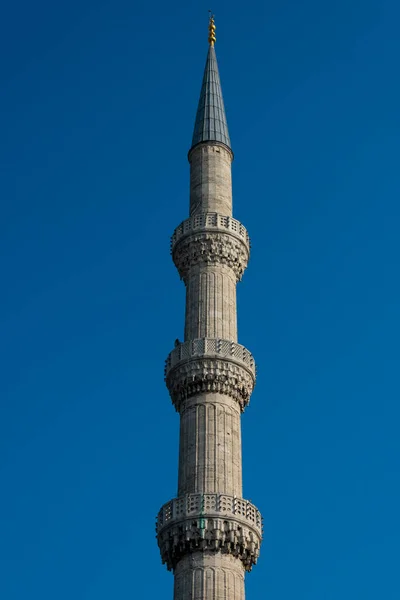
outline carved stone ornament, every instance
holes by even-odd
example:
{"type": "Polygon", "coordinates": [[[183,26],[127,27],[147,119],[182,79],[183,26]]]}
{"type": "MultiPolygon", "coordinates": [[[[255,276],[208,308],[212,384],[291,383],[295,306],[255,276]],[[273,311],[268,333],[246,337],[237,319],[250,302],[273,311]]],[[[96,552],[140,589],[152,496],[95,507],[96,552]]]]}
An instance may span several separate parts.
{"type": "Polygon", "coordinates": [[[180,239],[173,248],[172,255],[174,263],[178,270],[180,277],[185,280],[191,267],[195,265],[201,265],[214,266],[220,264],[230,267],[234,272],[238,281],[241,279],[249,259],[249,247],[243,238],[227,233],[219,231],[199,231],[186,236],[180,239]]]}
{"type": "Polygon", "coordinates": [[[170,371],[166,379],[166,383],[176,410],[179,411],[183,401],[197,394],[208,392],[216,392],[229,395],[239,403],[242,413],[248,404],[254,387],[254,377],[240,365],[233,362],[204,358],[187,362],[170,371]]]}
{"type": "Polygon", "coordinates": [[[174,569],[179,561],[185,554],[199,551],[220,552],[233,555],[241,560],[246,570],[250,571],[252,566],[256,564],[260,548],[262,536],[262,524],[261,515],[254,505],[242,499],[220,494],[190,494],[180,498],[174,499],[162,507],[158,516],[156,530],[162,561],[169,570],[174,569]]]}
{"type": "Polygon", "coordinates": [[[255,384],[255,377],[256,369],[254,359],[250,352],[241,345],[225,340],[204,338],[183,343],[178,346],[171,352],[166,361],[165,374],[166,384],[175,407],[178,412],[183,401],[199,393],[214,392],[225,394],[235,399],[239,403],[242,413],[248,404],[255,384]]]}

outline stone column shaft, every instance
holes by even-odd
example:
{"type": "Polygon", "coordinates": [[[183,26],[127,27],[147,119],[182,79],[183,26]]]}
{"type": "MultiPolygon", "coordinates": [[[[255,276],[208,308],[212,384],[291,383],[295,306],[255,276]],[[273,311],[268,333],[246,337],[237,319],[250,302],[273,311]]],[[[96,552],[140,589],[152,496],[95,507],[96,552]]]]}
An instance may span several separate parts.
{"type": "Polygon", "coordinates": [[[218,338],[237,341],[236,277],[231,268],[220,265],[218,266],[210,266],[196,267],[191,270],[186,282],[186,306],[185,329],[185,340],[201,338],[218,338]]]}
{"type": "MultiPolygon", "coordinates": [[[[210,393],[195,396],[186,402],[181,410],[178,496],[188,493],[206,493],[222,491],[229,495],[241,497],[242,493],[241,439],[240,408],[236,401],[222,394],[210,393]]],[[[185,278],[186,292],[185,341],[201,338],[218,338],[237,342],[236,274],[233,269],[217,259],[213,264],[199,262],[190,267],[185,278]]],[[[191,167],[190,180],[191,200],[190,205],[191,215],[213,212],[227,217],[232,214],[231,165],[232,153],[222,145],[207,143],[194,148],[189,155],[191,167]]],[[[203,242],[199,238],[198,245],[203,242]]]]}
{"type": "Polygon", "coordinates": [[[174,600],[244,600],[244,568],[240,561],[230,555],[214,554],[206,554],[198,552],[187,556],[178,563],[175,573],[174,600]]]}
{"type": "Polygon", "coordinates": [[[209,393],[196,396],[188,400],[181,412],[178,491],[178,496],[190,493],[214,493],[222,491],[228,495],[242,497],[241,433],[240,420],[240,408],[236,400],[222,394],[209,393]]]}
{"type": "Polygon", "coordinates": [[[191,150],[189,154],[190,170],[190,216],[199,213],[214,212],[228,216],[232,215],[232,186],[231,171],[232,153],[224,144],[210,143],[200,144],[191,150]]]}

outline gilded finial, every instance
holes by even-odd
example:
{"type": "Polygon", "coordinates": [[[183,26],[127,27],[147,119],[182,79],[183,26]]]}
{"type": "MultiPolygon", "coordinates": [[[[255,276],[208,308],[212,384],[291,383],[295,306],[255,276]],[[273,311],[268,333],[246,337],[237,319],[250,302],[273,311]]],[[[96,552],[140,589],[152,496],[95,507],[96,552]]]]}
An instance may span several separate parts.
{"type": "Polygon", "coordinates": [[[210,46],[214,46],[216,39],[215,31],[216,29],[214,18],[214,15],[211,14],[211,10],[210,13],[209,26],[208,28],[209,32],[208,41],[210,45],[210,46]]]}

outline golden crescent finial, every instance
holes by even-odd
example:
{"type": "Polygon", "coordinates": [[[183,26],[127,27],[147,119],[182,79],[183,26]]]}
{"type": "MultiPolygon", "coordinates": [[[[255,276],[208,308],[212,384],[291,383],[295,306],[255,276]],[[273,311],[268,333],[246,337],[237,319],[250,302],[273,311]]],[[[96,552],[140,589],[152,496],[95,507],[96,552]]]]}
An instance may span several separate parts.
{"type": "Polygon", "coordinates": [[[208,40],[210,46],[214,46],[214,45],[216,41],[216,37],[215,32],[216,28],[214,19],[214,15],[210,14],[209,25],[208,29],[209,33],[208,40]]]}

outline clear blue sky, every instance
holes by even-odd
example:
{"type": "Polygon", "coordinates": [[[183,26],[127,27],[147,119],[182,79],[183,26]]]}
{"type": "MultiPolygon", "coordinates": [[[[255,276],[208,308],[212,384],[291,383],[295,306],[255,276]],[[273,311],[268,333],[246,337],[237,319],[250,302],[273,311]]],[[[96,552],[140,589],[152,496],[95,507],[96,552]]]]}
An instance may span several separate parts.
{"type": "MultiPolygon", "coordinates": [[[[3,3],[0,42],[0,177],[1,181],[0,262],[1,415],[0,420],[0,591],[3,600],[118,600],[172,598],[173,577],[160,563],[154,528],[157,509],[176,494],[179,421],[163,383],[163,363],[176,337],[183,337],[184,290],[169,255],[169,234],[188,215],[188,151],[206,55],[208,4],[184,2],[135,2],[122,0],[16,1],[3,3]]],[[[394,0],[242,2],[215,0],[217,52],[233,149],[234,215],[246,225],[252,237],[252,259],[239,289],[239,340],[256,355],[259,381],[243,420],[244,495],[259,506],[265,518],[265,536],[260,563],[247,578],[247,600],[355,600],[399,600],[400,479],[399,404],[399,303],[400,4],[394,0]]]]}

